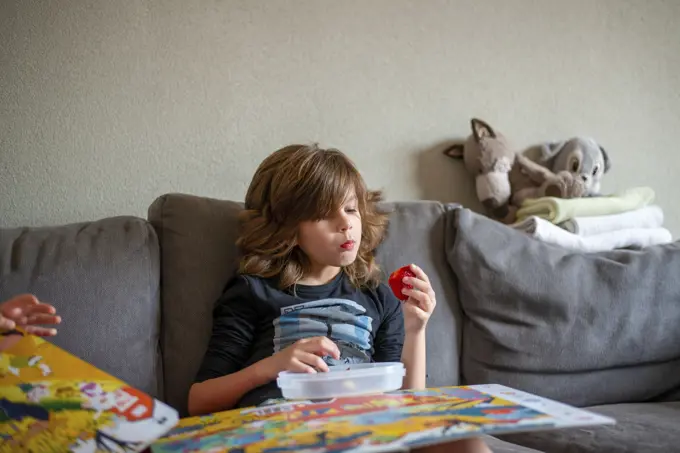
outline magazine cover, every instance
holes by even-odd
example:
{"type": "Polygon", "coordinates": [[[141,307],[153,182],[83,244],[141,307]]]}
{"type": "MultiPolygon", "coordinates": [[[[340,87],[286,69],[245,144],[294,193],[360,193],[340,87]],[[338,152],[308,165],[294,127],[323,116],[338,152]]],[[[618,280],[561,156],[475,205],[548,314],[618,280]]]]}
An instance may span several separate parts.
{"type": "Polygon", "coordinates": [[[174,409],[96,368],[37,336],[30,335],[20,330],[0,331],[0,452],[99,452],[135,452],[143,450],[178,423],[178,414],[174,409]]]}
{"type": "Polygon", "coordinates": [[[417,391],[405,390],[383,394],[340,398],[323,401],[278,401],[258,407],[227,411],[206,416],[185,418],[165,436],[151,446],[153,453],[234,452],[292,452],[301,450],[319,452],[359,452],[408,451],[412,448],[478,435],[540,430],[615,423],[612,419],[499,385],[470,386],[435,388],[417,391]]]}

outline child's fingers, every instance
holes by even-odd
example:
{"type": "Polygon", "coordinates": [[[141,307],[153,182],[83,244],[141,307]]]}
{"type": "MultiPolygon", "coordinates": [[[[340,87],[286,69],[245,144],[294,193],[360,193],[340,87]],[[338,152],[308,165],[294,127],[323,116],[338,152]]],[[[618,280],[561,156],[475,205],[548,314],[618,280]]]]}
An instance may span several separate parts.
{"type": "Polygon", "coordinates": [[[427,275],[420,267],[415,264],[411,264],[410,266],[411,270],[415,273],[418,278],[428,283],[429,284],[431,283],[428,276],[427,275]]]}
{"type": "Polygon", "coordinates": [[[18,308],[23,309],[22,308],[40,304],[38,300],[34,295],[30,294],[21,294],[10,299],[4,303],[6,309],[10,310],[18,308]]]}
{"type": "Polygon", "coordinates": [[[422,292],[429,293],[431,292],[431,287],[428,282],[418,278],[410,277],[404,277],[403,281],[407,284],[411,285],[416,289],[422,292]]]}
{"type": "Polygon", "coordinates": [[[294,358],[290,362],[285,369],[287,371],[297,373],[315,373],[315,370],[298,359],[294,358]]]}
{"type": "Polygon", "coordinates": [[[403,293],[409,296],[409,300],[415,301],[417,306],[421,309],[425,311],[430,312],[434,306],[434,302],[427,293],[413,289],[404,289],[403,293]]]}
{"type": "Polygon", "coordinates": [[[52,315],[56,313],[55,307],[51,305],[42,303],[35,305],[31,305],[25,308],[24,312],[28,314],[34,314],[41,313],[48,314],[52,315]]]}
{"type": "Polygon", "coordinates": [[[322,358],[312,353],[302,352],[298,360],[304,364],[314,369],[314,371],[329,372],[328,366],[322,358]]]}
{"type": "Polygon", "coordinates": [[[418,293],[423,294],[427,297],[428,303],[435,304],[435,296],[434,292],[431,287],[430,283],[420,279],[409,277],[404,278],[404,282],[413,286],[413,289],[406,289],[410,291],[410,292],[403,291],[403,293],[410,296],[418,293]]]}
{"type": "Polygon", "coordinates": [[[12,320],[15,320],[21,316],[23,312],[21,308],[17,307],[6,307],[2,310],[1,314],[5,317],[12,320]]]}
{"type": "Polygon", "coordinates": [[[340,351],[336,344],[327,337],[314,337],[300,341],[302,349],[305,351],[313,353],[319,356],[324,356],[329,355],[336,359],[340,359],[340,351]]]}
{"type": "Polygon", "coordinates": [[[420,308],[424,308],[426,305],[425,299],[426,297],[425,293],[422,292],[415,289],[404,288],[402,292],[410,298],[406,302],[410,302],[419,307],[420,308]]]}
{"type": "Polygon", "coordinates": [[[16,326],[15,322],[11,320],[0,315],[0,328],[3,329],[11,330],[15,328],[16,326]]]}
{"type": "Polygon", "coordinates": [[[33,314],[27,318],[26,323],[31,325],[38,324],[59,324],[61,321],[61,317],[48,314],[33,314]]]}
{"type": "Polygon", "coordinates": [[[298,351],[294,358],[291,361],[287,368],[288,371],[299,373],[307,373],[328,372],[328,366],[320,357],[312,353],[302,351],[298,351]]]}
{"type": "Polygon", "coordinates": [[[38,336],[44,336],[44,337],[57,335],[56,334],[58,330],[51,328],[47,328],[36,326],[27,326],[25,329],[27,333],[38,336]]]}

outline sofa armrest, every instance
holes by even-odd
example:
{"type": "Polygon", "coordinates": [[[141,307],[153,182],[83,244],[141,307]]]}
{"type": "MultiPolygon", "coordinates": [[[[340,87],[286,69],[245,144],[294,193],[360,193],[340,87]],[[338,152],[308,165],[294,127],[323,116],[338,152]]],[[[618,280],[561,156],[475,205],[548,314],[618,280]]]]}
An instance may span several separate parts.
{"type": "Polygon", "coordinates": [[[158,349],[160,326],[159,275],[159,252],[157,238],[153,229],[145,220],[133,217],[116,217],[96,221],[51,227],[0,229],[0,301],[21,293],[32,293],[42,300],[55,306],[62,318],[57,337],[50,339],[53,343],[110,374],[156,397],[162,393],[162,379],[158,349]]]}

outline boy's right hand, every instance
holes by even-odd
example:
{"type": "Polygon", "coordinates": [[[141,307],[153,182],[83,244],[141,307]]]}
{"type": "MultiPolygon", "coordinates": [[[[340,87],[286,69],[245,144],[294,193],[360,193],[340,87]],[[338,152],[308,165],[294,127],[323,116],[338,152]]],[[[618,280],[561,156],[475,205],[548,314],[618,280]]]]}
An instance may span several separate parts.
{"type": "Polygon", "coordinates": [[[278,376],[279,372],[286,371],[305,373],[316,373],[317,371],[328,372],[328,366],[321,357],[330,356],[339,361],[340,356],[339,348],[328,337],[316,337],[301,339],[281,351],[266,359],[266,367],[267,373],[273,381],[278,376]]]}

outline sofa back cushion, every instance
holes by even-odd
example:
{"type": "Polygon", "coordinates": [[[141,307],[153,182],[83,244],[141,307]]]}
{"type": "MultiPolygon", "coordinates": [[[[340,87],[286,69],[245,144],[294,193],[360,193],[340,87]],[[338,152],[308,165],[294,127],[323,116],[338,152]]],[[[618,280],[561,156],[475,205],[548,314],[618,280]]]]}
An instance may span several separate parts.
{"type": "Polygon", "coordinates": [[[33,293],[40,299],[54,305],[62,317],[62,323],[58,327],[58,335],[47,340],[108,373],[156,397],[161,397],[162,383],[158,345],[160,329],[159,272],[159,249],[155,231],[145,220],[132,217],[116,217],[96,221],[52,227],[0,229],[0,301],[21,293],[33,293]]]}
{"type": "Polygon", "coordinates": [[[386,238],[377,251],[377,259],[382,268],[385,282],[391,272],[402,266],[414,263],[421,267],[428,276],[437,297],[437,305],[428,322],[427,331],[427,386],[438,386],[457,385],[459,381],[459,370],[461,333],[461,315],[454,282],[454,276],[447,262],[445,252],[446,212],[458,205],[447,204],[431,201],[403,201],[394,203],[384,203],[383,208],[391,212],[389,225],[386,238]]]}
{"type": "Polygon", "coordinates": [[[621,250],[596,253],[579,253],[541,242],[513,229],[466,209],[461,209],[449,214],[454,220],[447,243],[449,263],[458,277],[459,296],[464,316],[462,359],[462,378],[465,383],[499,383],[576,405],[589,405],[662,399],[680,386],[680,243],[650,247],[639,251],[621,250]]]}
{"type": "Polygon", "coordinates": [[[187,403],[188,391],[193,382],[208,344],[212,328],[212,310],[226,283],[235,274],[237,267],[237,249],[235,243],[239,228],[237,216],[242,209],[241,203],[182,194],[169,194],[159,197],[149,208],[149,219],[158,234],[161,248],[161,266],[162,330],[161,347],[165,385],[164,401],[179,411],[182,416],[187,415],[187,403]]]}
{"type": "MultiPolygon", "coordinates": [[[[162,345],[166,386],[165,400],[185,415],[188,392],[202,360],[211,334],[213,306],[229,279],[235,275],[238,262],[238,253],[235,243],[239,231],[238,214],[243,208],[243,203],[181,194],[168,194],[157,199],[149,209],[149,218],[160,238],[161,249],[163,322],[162,345]]],[[[448,284],[451,273],[444,252],[444,218],[445,206],[435,202],[409,202],[382,205],[392,212],[387,240],[380,247],[377,258],[385,274],[385,281],[390,271],[414,261],[428,273],[439,296],[436,314],[430,322],[428,341],[429,355],[428,372],[430,385],[454,384],[458,382],[458,351],[459,337],[455,312],[457,308],[454,289],[448,284]]]]}

